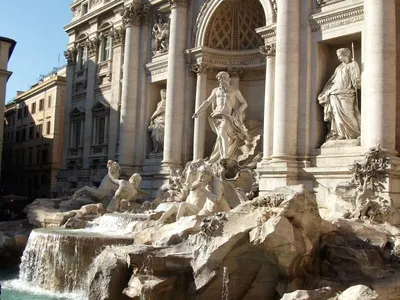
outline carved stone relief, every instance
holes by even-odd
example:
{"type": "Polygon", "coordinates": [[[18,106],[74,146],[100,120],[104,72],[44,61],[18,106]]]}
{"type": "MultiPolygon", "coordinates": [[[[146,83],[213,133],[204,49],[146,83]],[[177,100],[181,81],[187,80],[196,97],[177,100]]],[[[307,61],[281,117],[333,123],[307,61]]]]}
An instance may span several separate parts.
{"type": "Polygon", "coordinates": [[[153,41],[153,48],[152,50],[154,55],[167,52],[168,51],[169,33],[170,28],[169,21],[164,20],[167,19],[161,14],[157,14],[155,23],[154,24],[152,29],[153,41]]]}
{"type": "Polygon", "coordinates": [[[76,47],[71,47],[73,48],[70,48],[65,51],[64,50],[64,55],[67,60],[68,65],[69,64],[71,64],[75,63],[76,57],[78,51],[77,51],[76,47]]]}

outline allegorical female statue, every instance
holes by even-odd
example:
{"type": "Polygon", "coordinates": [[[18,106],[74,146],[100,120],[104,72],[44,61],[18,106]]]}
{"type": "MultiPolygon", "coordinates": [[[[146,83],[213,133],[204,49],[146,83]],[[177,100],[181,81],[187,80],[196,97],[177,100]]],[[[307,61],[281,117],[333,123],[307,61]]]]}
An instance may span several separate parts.
{"type": "Polygon", "coordinates": [[[347,48],[341,48],[336,51],[338,59],[342,62],[336,69],[334,73],[325,85],[322,91],[318,97],[318,101],[324,108],[324,121],[330,123],[330,129],[326,137],[327,140],[340,139],[357,139],[360,135],[360,112],[358,108],[357,89],[360,89],[360,70],[356,61],[351,58],[351,51],[347,48]]]}
{"type": "Polygon", "coordinates": [[[156,109],[150,119],[150,124],[147,130],[151,131],[151,136],[153,144],[153,153],[158,153],[162,152],[163,148],[164,140],[165,118],[166,96],[166,89],[160,89],[161,100],[158,104],[156,109]]]}

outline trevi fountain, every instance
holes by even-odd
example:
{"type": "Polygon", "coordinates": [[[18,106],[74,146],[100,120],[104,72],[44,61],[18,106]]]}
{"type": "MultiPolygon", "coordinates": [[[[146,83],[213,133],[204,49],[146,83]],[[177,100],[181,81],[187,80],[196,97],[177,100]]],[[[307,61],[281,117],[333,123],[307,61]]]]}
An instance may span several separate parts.
{"type": "MultiPolygon", "coordinates": [[[[2,282],[3,291],[25,289],[38,292],[42,298],[108,300],[141,299],[400,299],[400,206],[399,201],[398,140],[396,121],[396,21],[399,9],[398,0],[170,0],[168,1],[91,1],[87,18],[81,12],[80,0],[72,4],[75,19],[65,28],[71,37],[66,54],[69,72],[74,72],[82,47],[88,47],[91,61],[97,55],[91,39],[72,30],[95,13],[95,5],[107,9],[122,6],[111,14],[115,26],[108,32],[113,39],[114,57],[124,49],[124,64],[114,59],[118,73],[113,69],[96,83],[108,102],[104,80],[111,82],[110,121],[115,94],[122,99],[118,103],[122,120],[119,129],[110,123],[107,136],[110,138],[118,131],[118,157],[110,143],[101,164],[90,164],[90,151],[72,147],[63,152],[65,162],[58,178],[65,192],[59,198],[37,199],[25,209],[29,221],[36,228],[30,233],[19,267],[19,278],[2,282]],[[97,185],[90,184],[89,175],[98,165],[103,176],[97,185]]],[[[83,88],[93,87],[88,76],[87,86],[68,85],[73,101],[65,106],[74,122],[86,108],[86,120],[95,114],[94,101],[82,108],[77,94],[83,88]]],[[[65,133],[65,140],[74,136],[73,128],[65,133]]]]}

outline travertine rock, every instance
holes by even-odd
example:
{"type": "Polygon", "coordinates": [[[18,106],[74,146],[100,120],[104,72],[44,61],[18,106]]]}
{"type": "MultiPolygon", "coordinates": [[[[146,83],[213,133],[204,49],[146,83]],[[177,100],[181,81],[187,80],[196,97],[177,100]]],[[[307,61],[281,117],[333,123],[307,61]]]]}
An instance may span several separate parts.
{"type": "Polygon", "coordinates": [[[351,287],[347,289],[341,294],[339,295],[338,300],[371,300],[378,299],[378,294],[374,291],[372,290],[368,287],[364,285],[357,285],[351,287]]]}

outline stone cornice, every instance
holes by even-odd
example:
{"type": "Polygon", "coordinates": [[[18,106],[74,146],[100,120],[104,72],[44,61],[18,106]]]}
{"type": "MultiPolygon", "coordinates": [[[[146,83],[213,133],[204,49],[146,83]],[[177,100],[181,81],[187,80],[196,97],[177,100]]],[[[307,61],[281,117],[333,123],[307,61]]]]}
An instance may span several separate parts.
{"type": "Polygon", "coordinates": [[[169,0],[171,10],[172,9],[179,7],[187,7],[188,5],[188,0],[169,0]]]}
{"type": "Polygon", "coordinates": [[[265,46],[266,45],[277,42],[276,41],[276,24],[273,24],[273,25],[256,28],[256,32],[264,39],[265,46]]]}
{"type": "Polygon", "coordinates": [[[316,0],[318,8],[319,7],[330,5],[338,2],[346,1],[344,0],[316,0]]]}
{"type": "Polygon", "coordinates": [[[312,32],[316,32],[320,30],[325,30],[346,25],[349,24],[361,21],[364,19],[364,12],[363,5],[358,5],[353,7],[343,10],[320,14],[315,14],[310,17],[309,21],[311,28],[312,32]]]}
{"type": "Polygon", "coordinates": [[[123,0],[111,0],[111,1],[95,10],[90,12],[78,19],[74,20],[70,23],[65,26],[64,25],[64,29],[67,33],[68,32],[77,26],[78,26],[103,13],[110,10],[111,9],[120,6],[123,4],[123,0]]]}
{"type": "Polygon", "coordinates": [[[12,75],[12,72],[6,70],[0,69],[0,77],[4,77],[8,80],[11,75],[12,75]]]}
{"type": "Polygon", "coordinates": [[[188,63],[193,64],[203,64],[211,66],[214,68],[244,68],[242,69],[257,67],[261,67],[265,65],[265,57],[261,55],[258,49],[242,51],[225,51],[213,49],[204,46],[190,49],[186,51],[188,58],[188,63]]]}

